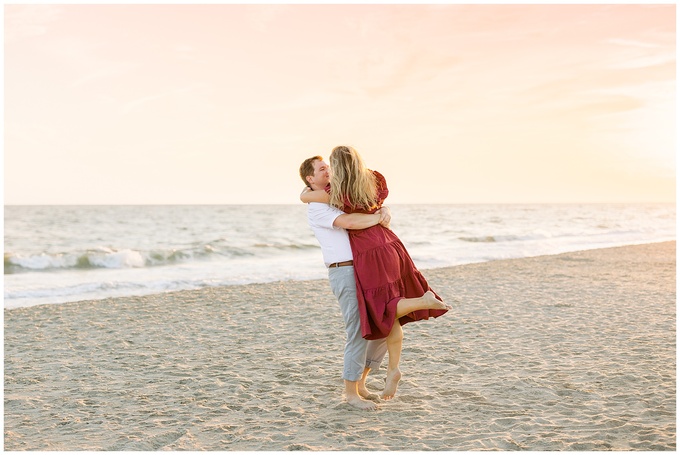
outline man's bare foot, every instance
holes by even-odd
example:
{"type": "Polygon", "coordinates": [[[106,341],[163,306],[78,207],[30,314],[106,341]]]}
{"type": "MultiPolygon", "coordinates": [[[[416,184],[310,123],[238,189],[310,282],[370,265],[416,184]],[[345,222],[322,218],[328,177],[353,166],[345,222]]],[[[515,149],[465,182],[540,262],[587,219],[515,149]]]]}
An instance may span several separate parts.
{"type": "Polygon", "coordinates": [[[386,383],[385,388],[381,396],[385,400],[390,400],[395,396],[397,389],[401,376],[401,371],[397,368],[387,372],[386,383]]]}
{"type": "Polygon", "coordinates": [[[347,403],[356,408],[364,410],[377,410],[377,405],[371,401],[364,400],[359,395],[354,395],[347,398],[347,403]]]}
{"type": "Polygon", "coordinates": [[[426,309],[449,310],[453,309],[451,306],[437,299],[432,291],[427,291],[422,297],[426,304],[426,309]]]}
{"type": "Polygon", "coordinates": [[[372,393],[366,388],[365,384],[359,384],[358,387],[358,394],[363,398],[369,400],[378,400],[379,398],[378,394],[372,393]]]}

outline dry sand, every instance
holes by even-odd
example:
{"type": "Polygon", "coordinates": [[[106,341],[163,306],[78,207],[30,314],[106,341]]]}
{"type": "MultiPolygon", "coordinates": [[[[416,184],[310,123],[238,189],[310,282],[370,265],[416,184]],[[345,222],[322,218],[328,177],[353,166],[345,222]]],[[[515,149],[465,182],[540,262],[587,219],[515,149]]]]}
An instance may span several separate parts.
{"type": "MultiPolygon", "coordinates": [[[[402,381],[396,398],[373,412],[355,410],[343,402],[341,372],[344,335],[341,317],[326,280],[238,286],[10,310],[4,312],[5,345],[4,446],[6,450],[291,450],[676,450],[676,329],[675,242],[476,264],[423,272],[433,286],[455,309],[439,319],[405,325],[402,381]]],[[[369,380],[369,389],[382,390],[387,361],[369,380]]]]}

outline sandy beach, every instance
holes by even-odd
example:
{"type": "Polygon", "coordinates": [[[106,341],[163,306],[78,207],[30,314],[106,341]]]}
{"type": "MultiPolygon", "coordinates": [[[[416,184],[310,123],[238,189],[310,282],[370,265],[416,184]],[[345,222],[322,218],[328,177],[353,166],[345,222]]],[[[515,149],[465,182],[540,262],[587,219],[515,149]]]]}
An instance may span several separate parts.
{"type": "MultiPolygon", "coordinates": [[[[396,397],[373,412],[355,410],[343,401],[341,376],[344,339],[343,321],[327,280],[248,285],[4,310],[4,450],[345,450],[535,450],[676,450],[676,250],[675,241],[484,263],[423,271],[431,286],[455,308],[442,318],[406,325],[402,366],[403,377],[396,397]]],[[[380,392],[384,382],[386,363],[369,377],[368,388],[380,392]]]]}

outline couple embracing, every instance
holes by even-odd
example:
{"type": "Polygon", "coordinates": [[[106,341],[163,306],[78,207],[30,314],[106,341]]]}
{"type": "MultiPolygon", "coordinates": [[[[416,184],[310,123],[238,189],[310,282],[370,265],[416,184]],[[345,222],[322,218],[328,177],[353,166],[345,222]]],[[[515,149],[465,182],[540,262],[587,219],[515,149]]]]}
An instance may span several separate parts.
{"type": "Polygon", "coordinates": [[[394,397],[401,377],[399,366],[403,338],[402,325],[411,322],[440,316],[450,309],[432,289],[417,268],[400,240],[389,228],[390,210],[382,205],[389,192],[384,177],[379,173],[366,168],[359,154],[351,146],[337,146],[330,155],[330,168],[320,155],[305,160],[300,167],[300,175],[306,186],[299,199],[308,204],[308,222],[321,246],[332,290],[339,302],[346,329],[343,376],[347,403],[361,409],[376,409],[375,395],[370,394],[365,385],[366,378],[371,369],[378,369],[385,355],[389,352],[386,384],[381,396],[385,401],[394,397]]]}

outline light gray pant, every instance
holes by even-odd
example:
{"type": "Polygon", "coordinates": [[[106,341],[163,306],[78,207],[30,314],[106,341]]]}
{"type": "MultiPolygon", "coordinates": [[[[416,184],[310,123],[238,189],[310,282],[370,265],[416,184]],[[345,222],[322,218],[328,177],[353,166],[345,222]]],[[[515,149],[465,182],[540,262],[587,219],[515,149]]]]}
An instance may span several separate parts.
{"type": "Polygon", "coordinates": [[[372,340],[366,340],[362,337],[356,292],[356,284],[354,274],[354,267],[350,266],[339,267],[329,268],[329,279],[332,291],[338,300],[345,323],[346,331],[346,341],[344,353],[344,364],[343,379],[350,381],[357,381],[361,378],[365,366],[377,371],[387,351],[386,339],[372,340]]]}

